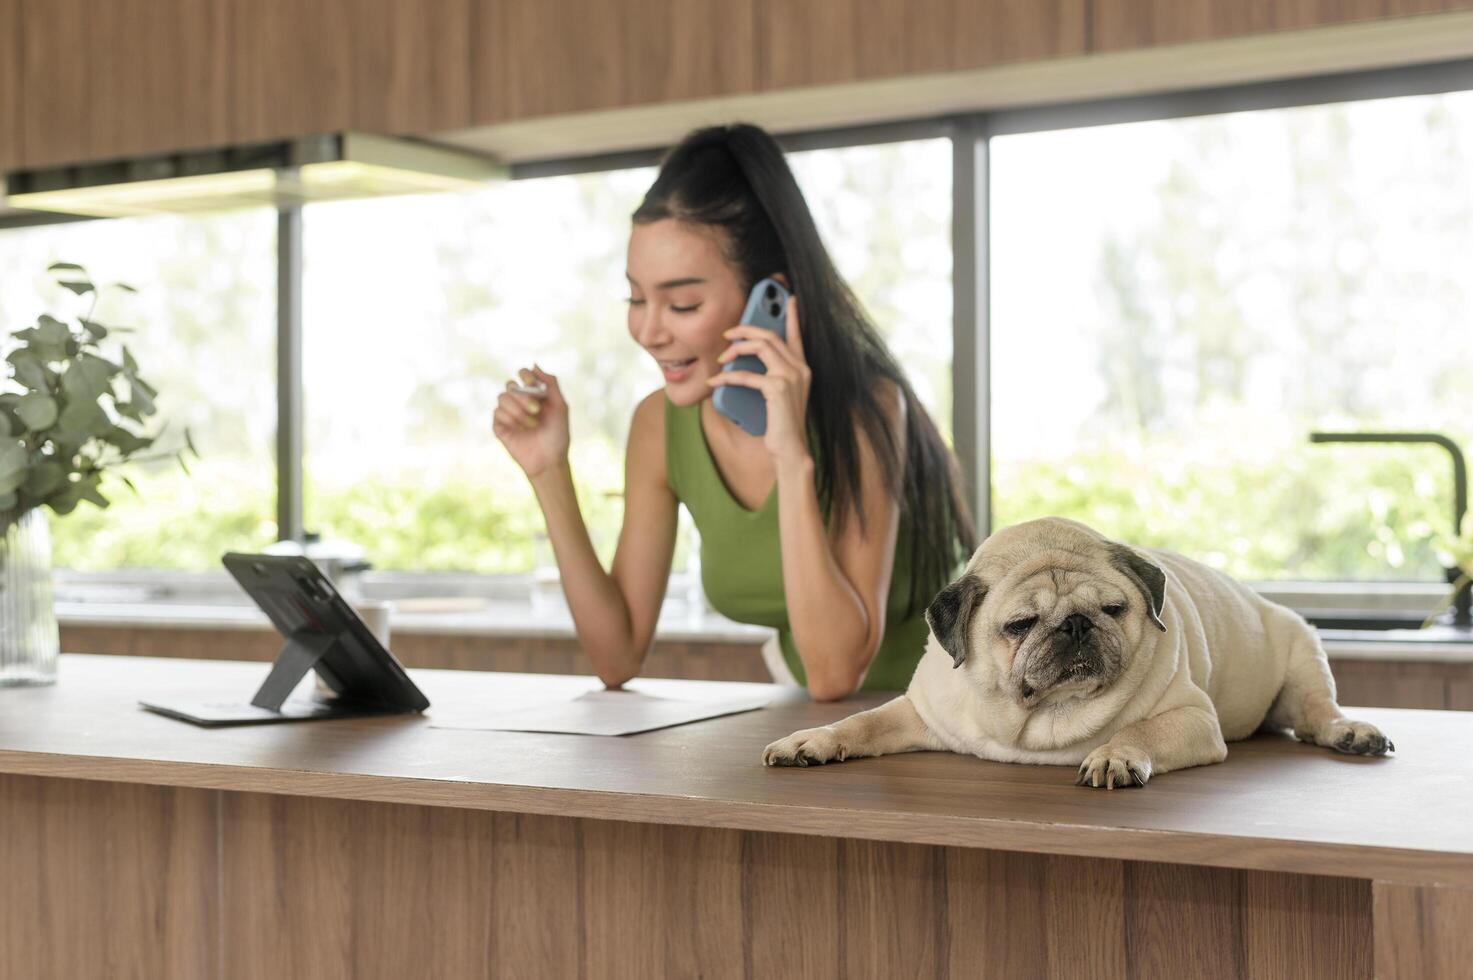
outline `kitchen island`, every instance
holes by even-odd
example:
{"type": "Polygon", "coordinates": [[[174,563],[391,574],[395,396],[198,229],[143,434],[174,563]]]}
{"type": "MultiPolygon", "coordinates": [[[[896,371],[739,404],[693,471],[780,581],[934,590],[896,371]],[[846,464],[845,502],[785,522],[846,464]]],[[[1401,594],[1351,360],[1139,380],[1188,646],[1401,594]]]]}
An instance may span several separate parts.
{"type": "MultiPolygon", "coordinates": [[[[587,677],[415,670],[431,714],[205,730],[138,709],[139,697],[206,695],[249,697],[267,668],[253,663],[65,655],[57,686],[0,692],[0,976],[298,977],[515,976],[1459,976],[1473,960],[1473,765],[1473,714],[1371,708],[1358,712],[1396,740],[1394,758],[1349,758],[1271,735],[1232,745],[1226,764],[1155,777],[1146,788],[1108,792],[1074,787],[1072,769],[998,764],[926,752],[806,769],[763,769],[758,760],[766,742],[882,700],[816,705],[792,690],[761,711],[622,738],[432,728],[435,712],[494,712],[594,685],[587,677]]],[[[647,682],[646,691],[678,693],[683,681],[647,682]]]]}

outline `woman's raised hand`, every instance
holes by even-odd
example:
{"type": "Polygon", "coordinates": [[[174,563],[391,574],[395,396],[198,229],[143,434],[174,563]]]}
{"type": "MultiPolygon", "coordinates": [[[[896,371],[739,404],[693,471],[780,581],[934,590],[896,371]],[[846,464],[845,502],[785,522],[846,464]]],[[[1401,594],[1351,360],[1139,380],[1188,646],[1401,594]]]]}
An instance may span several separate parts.
{"type": "Polygon", "coordinates": [[[757,389],[764,395],[767,412],[767,427],[763,442],[769,453],[779,463],[804,459],[809,454],[806,439],[806,410],[812,375],[804,354],[796,297],[790,297],[786,309],[785,339],[769,329],[747,325],[739,325],[725,332],[732,345],[718,358],[722,364],[744,354],[756,355],[766,367],[766,374],[743,371],[719,372],[707,381],[713,386],[732,384],[757,389]]]}
{"type": "Polygon", "coordinates": [[[540,388],[544,392],[539,395],[527,394],[517,390],[518,382],[508,381],[505,391],[499,395],[493,418],[493,432],[531,480],[566,460],[569,447],[568,409],[559,387],[557,378],[534,365],[531,369],[521,369],[519,373],[520,385],[525,388],[540,388]]]}

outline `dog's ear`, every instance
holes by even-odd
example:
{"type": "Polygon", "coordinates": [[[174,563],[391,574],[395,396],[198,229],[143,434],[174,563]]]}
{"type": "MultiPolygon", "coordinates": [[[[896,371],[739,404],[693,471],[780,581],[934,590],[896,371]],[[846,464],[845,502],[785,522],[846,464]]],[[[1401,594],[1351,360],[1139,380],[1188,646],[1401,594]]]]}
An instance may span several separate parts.
{"type": "Polygon", "coordinates": [[[1112,544],[1110,550],[1111,564],[1129,578],[1146,601],[1150,620],[1163,633],[1168,629],[1160,617],[1164,602],[1166,579],[1164,570],[1139,552],[1124,545],[1112,544]]]}
{"type": "Polygon", "coordinates": [[[985,596],[986,588],[975,575],[966,574],[941,590],[926,610],[926,621],[938,641],[954,660],[954,668],[960,667],[969,652],[969,628],[972,615],[985,596]]]}

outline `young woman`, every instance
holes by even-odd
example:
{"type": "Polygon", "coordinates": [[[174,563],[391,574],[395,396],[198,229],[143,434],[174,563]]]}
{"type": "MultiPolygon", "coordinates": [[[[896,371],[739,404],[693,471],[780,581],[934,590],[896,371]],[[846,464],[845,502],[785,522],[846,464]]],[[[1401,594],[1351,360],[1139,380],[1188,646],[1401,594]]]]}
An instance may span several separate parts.
{"type": "Polygon", "coordinates": [[[629,333],[660,365],[666,385],[645,398],[634,411],[627,447],[624,520],[611,572],[605,572],[595,554],[576,500],[568,462],[568,408],[557,378],[534,366],[519,373],[524,386],[545,386],[541,397],[509,389],[498,398],[493,431],[528,476],[542,508],[581,645],[604,683],[615,688],[638,674],[652,639],[671,565],[679,504],[686,505],[700,534],[703,583],[712,606],[732,619],[772,626],[778,634],[763,652],[776,676],[803,683],[816,700],[840,699],[861,688],[903,690],[926,644],[925,606],[973,549],[974,528],[961,495],[954,459],[876,330],[834,267],[781,150],[768,133],[747,124],[694,131],[669,153],[634,217],[627,255],[629,333]],[[738,325],[750,288],[768,276],[790,288],[785,341],[766,329],[738,325]],[[738,385],[761,391],[768,415],[765,436],[751,436],[714,409],[712,394],[719,385],[738,385]],[[767,373],[721,370],[740,354],[759,357],[767,373]]]}

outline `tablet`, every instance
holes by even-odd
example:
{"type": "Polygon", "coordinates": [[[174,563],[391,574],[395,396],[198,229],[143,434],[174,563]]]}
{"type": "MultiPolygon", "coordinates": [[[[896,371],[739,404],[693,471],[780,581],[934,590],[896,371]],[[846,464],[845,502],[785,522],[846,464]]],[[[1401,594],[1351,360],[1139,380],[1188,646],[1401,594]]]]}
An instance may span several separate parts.
{"type": "Polygon", "coordinates": [[[268,617],[286,643],[256,695],[248,701],[224,699],[140,701],[149,710],[205,726],[248,724],[423,711],[430,704],[389,650],[384,647],[311,560],[301,556],[228,553],[221,559],[229,572],[268,617]],[[314,668],[334,696],[288,699],[302,678],[314,668]]]}

